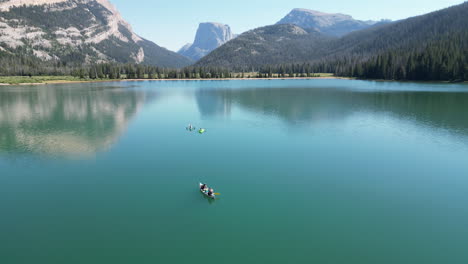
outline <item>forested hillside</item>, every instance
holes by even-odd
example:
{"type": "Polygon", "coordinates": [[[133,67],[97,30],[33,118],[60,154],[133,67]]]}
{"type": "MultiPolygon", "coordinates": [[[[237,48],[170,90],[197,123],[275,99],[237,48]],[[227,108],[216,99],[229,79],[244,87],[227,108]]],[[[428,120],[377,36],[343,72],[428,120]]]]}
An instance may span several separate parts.
{"type": "MultiPolygon", "coordinates": [[[[349,34],[341,38],[324,40],[301,38],[296,45],[294,40],[288,39],[271,44],[272,40],[261,43],[250,37],[251,33],[247,33],[238,37],[246,41],[240,42],[232,41],[201,60],[197,66],[211,66],[215,65],[229,67],[235,70],[248,70],[252,68],[277,72],[283,69],[298,69],[297,64],[307,63],[311,69],[319,71],[333,72],[338,75],[365,78],[409,80],[467,80],[468,64],[468,1],[463,4],[425,15],[408,19],[390,24],[378,26],[349,34]],[[238,52],[245,48],[255,47],[255,52],[247,53],[238,52]],[[267,48],[271,45],[275,45],[276,49],[272,51],[267,48]],[[275,59],[271,61],[272,53],[276,54],[275,59]]],[[[256,34],[256,39],[265,38],[265,34],[256,34]]],[[[281,35],[275,35],[276,40],[281,39],[281,35]]]]}
{"type": "Polygon", "coordinates": [[[339,75],[366,78],[390,79],[427,80],[450,80],[465,79],[468,65],[468,1],[464,4],[422,16],[412,18],[392,24],[353,33],[331,43],[328,53],[322,60],[333,65],[334,72],[339,75]]]}
{"type": "Polygon", "coordinates": [[[252,69],[256,69],[264,65],[287,63],[300,63],[309,61],[320,57],[325,51],[326,43],[330,40],[335,38],[327,36],[312,29],[306,30],[295,25],[287,24],[279,24],[252,30],[241,35],[220,47],[199,61],[195,66],[213,66],[226,67],[238,71],[247,71],[252,69]]]}

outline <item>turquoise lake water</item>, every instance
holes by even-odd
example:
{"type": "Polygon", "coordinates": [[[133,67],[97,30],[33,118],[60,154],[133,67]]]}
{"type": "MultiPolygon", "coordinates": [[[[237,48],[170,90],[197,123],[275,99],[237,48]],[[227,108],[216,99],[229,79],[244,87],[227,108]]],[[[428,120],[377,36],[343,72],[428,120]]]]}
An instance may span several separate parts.
{"type": "Polygon", "coordinates": [[[367,264],[468,263],[468,85],[356,81],[352,80],[254,80],[240,81],[127,82],[39,86],[0,87],[0,264],[62,263],[75,264],[164,263],[294,263],[367,264]],[[215,202],[206,198],[197,190],[199,182],[206,182],[221,194],[215,202]],[[207,129],[204,135],[184,129],[189,123],[207,129]]]}

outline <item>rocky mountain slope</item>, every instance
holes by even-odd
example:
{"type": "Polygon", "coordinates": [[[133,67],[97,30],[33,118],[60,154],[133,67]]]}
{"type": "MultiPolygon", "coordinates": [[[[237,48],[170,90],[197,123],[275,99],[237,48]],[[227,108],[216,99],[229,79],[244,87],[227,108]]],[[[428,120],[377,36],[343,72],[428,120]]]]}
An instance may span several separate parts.
{"type": "Polygon", "coordinates": [[[142,63],[167,67],[182,67],[192,63],[189,59],[161,47],[150,41],[144,39],[134,33],[131,27],[122,17],[116,8],[107,0],[2,0],[0,4],[0,52],[4,55],[17,55],[35,57],[45,61],[59,61],[66,64],[77,64],[107,62],[134,63],[142,63]]]}
{"type": "Polygon", "coordinates": [[[217,23],[202,23],[200,24],[196,34],[195,40],[193,44],[188,44],[181,48],[178,53],[196,61],[210,53],[212,51],[229,41],[233,39],[235,36],[228,25],[217,23]]]}
{"type": "Polygon", "coordinates": [[[379,22],[375,21],[365,21],[355,20],[352,16],[343,14],[331,14],[305,9],[294,9],[285,17],[276,24],[293,24],[306,29],[310,28],[328,35],[340,37],[351,32],[368,28],[378,23],[387,23],[389,22],[384,20],[379,22]]]}

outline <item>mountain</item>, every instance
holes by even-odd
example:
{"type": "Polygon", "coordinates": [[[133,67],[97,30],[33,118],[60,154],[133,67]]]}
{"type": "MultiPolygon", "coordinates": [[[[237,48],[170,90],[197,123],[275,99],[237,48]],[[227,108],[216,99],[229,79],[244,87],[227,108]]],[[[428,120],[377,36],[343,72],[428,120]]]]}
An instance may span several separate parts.
{"type": "Polygon", "coordinates": [[[185,52],[190,49],[190,48],[192,45],[192,43],[187,43],[189,44],[184,45],[182,48],[177,51],[177,53],[181,54],[185,52]]]}
{"type": "Polygon", "coordinates": [[[253,67],[256,68],[262,65],[269,64],[302,63],[317,59],[327,53],[328,43],[333,40],[352,31],[366,28],[375,27],[385,24],[387,22],[364,21],[354,20],[350,15],[334,14],[328,14],[305,9],[295,9],[275,25],[258,28],[247,32],[219,48],[197,62],[195,66],[219,66],[246,70],[253,67]]]}
{"type": "Polygon", "coordinates": [[[341,65],[335,68],[335,73],[339,75],[353,76],[361,78],[421,80],[468,80],[468,2],[435,12],[390,24],[352,33],[330,44],[328,51],[322,60],[341,65]],[[347,63],[342,62],[345,55],[347,59],[347,63]]]}
{"type": "Polygon", "coordinates": [[[59,61],[65,64],[78,64],[108,62],[131,63],[140,63],[168,67],[182,67],[192,63],[189,59],[161,47],[152,42],[142,38],[133,32],[132,28],[122,17],[116,8],[107,0],[1,0],[0,5],[0,53],[4,56],[18,56],[39,59],[43,61],[59,61]]]}
{"type": "Polygon", "coordinates": [[[188,44],[181,48],[178,53],[196,61],[210,53],[212,51],[229,41],[235,37],[231,30],[229,26],[224,24],[216,23],[208,22],[210,23],[200,23],[199,27],[196,34],[195,40],[193,44],[188,44]]]}
{"type": "MultiPolygon", "coordinates": [[[[307,38],[303,32],[312,32],[303,28],[298,37],[286,37],[292,35],[280,30],[279,25],[268,27],[273,33],[260,29],[243,34],[236,39],[219,48],[198,62],[196,66],[222,66],[237,70],[262,69],[261,65],[266,66],[307,63],[312,65],[315,72],[333,72],[338,75],[365,78],[389,79],[424,80],[459,80],[468,79],[468,15],[468,2],[425,15],[411,18],[388,24],[377,25],[363,30],[353,32],[342,37],[326,39],[316,31],[312,34],[317,36],[313,38],[307,38]]],[[[301,28],[296,25],[295,32],[300,32],[301,28]]]]}
{"type": "Polygon", "coordinates": [[[356,20],[351,16],[343,14],[331,14],[305,9],[294,9],[285,17],[276,24],[293,24],[306,29],[310,28],[328,35],[339,37],[343,36],[351,32],[368,28],[378,23],[386,23],[385,20],[379,22],[375,21],[364,21],[356,20]]]}
{"type": "Polygon", "coordinates": [[[334,38],[323,34],[312,29],[306,30],[298,26],[290,24],[278,24],[259,28],[246,32],[215,50],[207,56],[203,58],[194,65],[199,66],[219,66],[237,69],[241,68],[247,70],[253,67],[255,68],[267,64],[296,63],[307,61],[324,53],[324,44],[334,38]]]}
{"type": "Polygon", "coordinates": [[[389,24],[386,24],[351,33],[330,43],[326,55],[337,56],[356,54],[365,54],[369,55],[376,54],[392,50],[424,50],[429,43],[437,42],[450,39],[454,36],[468,32],[468,15],[468,1],[463,4],[424,15],[410,18],[389,24]]]}

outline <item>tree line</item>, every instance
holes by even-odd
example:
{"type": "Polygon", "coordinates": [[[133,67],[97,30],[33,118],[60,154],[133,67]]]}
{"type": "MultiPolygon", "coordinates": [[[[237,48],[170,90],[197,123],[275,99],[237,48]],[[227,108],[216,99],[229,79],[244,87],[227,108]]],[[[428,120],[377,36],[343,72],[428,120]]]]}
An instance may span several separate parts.
{"type": "Polygon", "coordinates": [[[85,65],[79,65],[57,61],[51,61],[45,62],[33,57],[27,56],[2,56],[0,51],[0,76],[72,76],[84,79],[191,79],[213,79],[236,78],[258,78],[315,77],[318,68],[308,64],[266,66],[247,72],[236,72],[224,67],[187,67],[180,69],[168,68],[139,64],[104,63],[85,65]]]}
{"type": "Polygon", "coordinates": [[[71,72],[71,76],[79,77],[85,79],[206,79],[229,78],[235,78],[238,76],[224,68],[212,67],[188,67],[181,69],[175,69],[136,64],[122,64],[105,63],[101,64],[96,64],[76,69],[71,72]]]}
{"type": "Polygon", "coordinates": [[[253,73],[240,72],[224,67],[197,67],[193,66],[180,69],[165,68],[138,64],[105,63],[85,65],[59,61],[43,61],[37,58],[26,55],[9,54],[0,51],[0,76],[73,76],[85,79],[210,79],[233,78],[277,78],[316,77],[318,73],[332,73],[337,76],[369,79],[424,81],[468,81],[468,34],[464,34],[452,34],[442,39],[411,50],[403,49],[393,49],[370,57],[355,55],[343,56],[339,58],[333,57],[307,63],[265,65],[252,68],[248,71],[253,73]]]}

